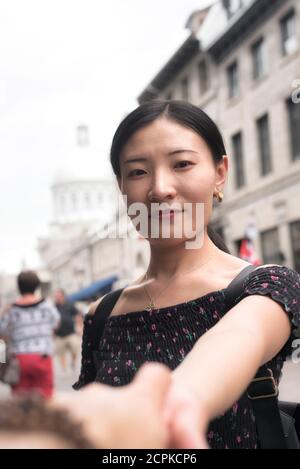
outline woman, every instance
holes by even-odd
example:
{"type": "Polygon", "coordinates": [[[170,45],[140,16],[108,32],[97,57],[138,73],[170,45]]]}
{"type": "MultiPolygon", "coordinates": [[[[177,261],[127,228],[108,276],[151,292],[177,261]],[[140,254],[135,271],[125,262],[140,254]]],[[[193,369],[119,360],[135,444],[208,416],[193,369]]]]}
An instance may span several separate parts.
{"type": "MultiPolygon", "coordinates": [[[[228,160],[222,138],[216,126],[205,113],[193,105],[179,101],[144,103],[125,118],[117,130],[112,143],[111,162],[122,194],[127,196],[127,207],[138,202],[146,205],[150,221],[157,221],[160,234],[156,237],[148,236],[151,254],[149,266],[145,274],[123,290],[108,319],[99,345],[100,366],[97,370],[93,364],[90,338],[93,326],[91,316],[103,299],[92,307],[85,324],[81,376],[74,387],[78,388],[94,380],[111,385],[121,385],[129,383],[140,366],[147,361],[162,362],[172,370],[172,381],[165,408],[170,427],[170,432],[182,447],[204,447],[206,438],[211,448],[257,448],[258,442],[253,415],[245,390],[261,365],[267,363],[278,382],[283,363],[290,350],[291,324],[299,324],[300,285],[299,275],[289,268],[274,265],[260,266],[247,277],[240,300],[229,311],[225,301],[224,288],[249,264],[218,248],[207,232],[214,199],[222,201],[228,166],[228,160]],[[175,237],[175,231],[187,205],[204,204],[203,242],[189,250],[184,229],[181,237],[175,237]],[[170,237],[162,236],[162,222],[167,219],[171,223],[170,237]],[[159,212],[156,205],[162,203],[170,209],[159,212]]],[[[201,228],[197,227],[196,210],[192,210],[192,225],[201,236],[201,228]]]]}

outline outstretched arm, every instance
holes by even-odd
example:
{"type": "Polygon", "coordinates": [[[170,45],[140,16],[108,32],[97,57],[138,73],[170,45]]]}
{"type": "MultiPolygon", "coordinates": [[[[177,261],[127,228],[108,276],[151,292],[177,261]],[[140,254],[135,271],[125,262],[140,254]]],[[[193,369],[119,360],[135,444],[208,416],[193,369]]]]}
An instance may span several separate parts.
{"type": "Polygon", "coordinates": [[[256,373],[258,368],[276,355],[282,348],[288,339],[291,332],[290,322],[282,307],[270,298],[264,296],[254,295],[245,298],[234,307],[211,329],[198,340],[192,350],[172,374],[172,389],[169,395],[167,414],[173,427],[174,437],[180,447],[188,447],[203,446],[206,430],[209,422],[229,409],[241,396],[256,373]]]}

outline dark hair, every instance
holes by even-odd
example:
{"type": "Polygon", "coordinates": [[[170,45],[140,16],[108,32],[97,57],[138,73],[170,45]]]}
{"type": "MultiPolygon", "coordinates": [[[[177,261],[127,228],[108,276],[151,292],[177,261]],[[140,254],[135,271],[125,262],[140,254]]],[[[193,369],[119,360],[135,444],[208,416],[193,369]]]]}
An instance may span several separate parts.
{"type": "Polygon", "coordinates": [[[33,294],[35,291],[40,285],[40,280],[36,273],[33,271],[23,271],[18,275],[17,280],[17,282],[19,290],[22,295],[25,294],[29,293],[33,294]]]}
{"type": "Polygon", "coordinates": [[[77,421],[73,420],[68,411],[50,406],[47,403],[41,396],[36,393],[21,395],[13,399],[1,399],[0,404],[0,431],[10,432],[12,438],[18,433],[46,432],[48,434],[57,436],[61,439],[65,440],[66,444],[77,449],[95,449],[93,444],[86,436],[82,426],[77,424],[77,421]]]}
{"type": "MultiPolygon", "coordinates": [[[[142,104],[124,118],[118,127],[113,138],[110,155],[110,159],[113,170],[116,176],[120,177],[120,155],[125,145],[134,133],[161,117],[165,117],[193,130],[202,137],[210,149],[215,164],[222,161],[222,157],[226,154],[226,151],[222,136],[218,128],[211,118],[202,110],[193,104],[183,101],[171,100],[173,101],[153,100],[142,104]]],[[[209,226],[208,229],[208,235],[217,247],[222,250],[229,253],[228,249],[221,237],[209,226]]]]}

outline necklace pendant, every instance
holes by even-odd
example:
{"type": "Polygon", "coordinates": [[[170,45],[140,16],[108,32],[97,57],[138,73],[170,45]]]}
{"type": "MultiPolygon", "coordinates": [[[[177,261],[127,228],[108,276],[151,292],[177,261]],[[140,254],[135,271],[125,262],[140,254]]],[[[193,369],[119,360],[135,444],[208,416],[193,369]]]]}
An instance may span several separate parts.
{"type": "Polygon", "coordinates": [[[152,312],[155,308],[155,305],[153,301],[152,301],[146,306],[145,310],[148,312],[152,312]]]}

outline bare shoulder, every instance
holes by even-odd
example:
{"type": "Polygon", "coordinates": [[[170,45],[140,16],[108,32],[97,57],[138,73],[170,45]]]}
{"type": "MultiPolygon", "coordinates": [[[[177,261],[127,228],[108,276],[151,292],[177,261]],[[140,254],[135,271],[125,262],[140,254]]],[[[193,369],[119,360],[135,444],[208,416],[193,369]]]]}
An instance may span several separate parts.
{"type": "MultiPolygon", "coordinates": [[[[122,290],[121,294],[118,299],[115,306],[112,311],[111,316],[115,315],[115,310],[118,310],[120,306],[121,307],[123,308],[126,303],[134,298],[139,291],[140,289],[140,279],[137,279],[137,280],[128,285],[124,288],[122,290]]],[[[90,305],[90,307],[88,313],[90,315],[94,315],[98,307],[106,295],[103,295],[103,296],[90,305]]]]}
{"type": "Polygon", "coordinates": [[[251,265],[250,263],[233,255],[223,252],[222,252],[220,257],[219,259],[219,263],[217,266],[218,272],[222,273],[222,277],[227,280],[231,280],[237,276],[244,268],[251,265]]]}
{"type": "Polygon", "coordinates": [[[103,299],[105,295],[103,295],[103,296],[90,305],[90,306],[89,310],[87,314],[90,315],[94,315],[97,308],[103,299]]]}
{"type": "MultiPolygon", "coordinates": [[[[251,265],[254,266],[251,263],[233,255],[226,253],[222,253],[222,260],[224,263],[223,265],[227,267],[229,271],[230,269],[234,270],[240,270],[246,267],[251,265]]],[[[284,267],[283,265],[275,264],[261,264],[256,267],[255,270],[262,268],[269,267],[284,267]]]]}
{"type": "MultiPolygon", "coordinates": [[[[224,273],[228,278],[232,277],[233,278],[246,267],[251,265],[253,266],[254,265],[240,258],[230,254],[224,253],[224,257],[223,260],[224,262],[223,267],[226,266],[226,269],[223,268],[224,273]]],[[[268,267],[284,267],[284,266],[277,264],[261,264],[263,265],[259,265],[253,270],[255,271],[259,269],[260,269],[268,267]]]]}

